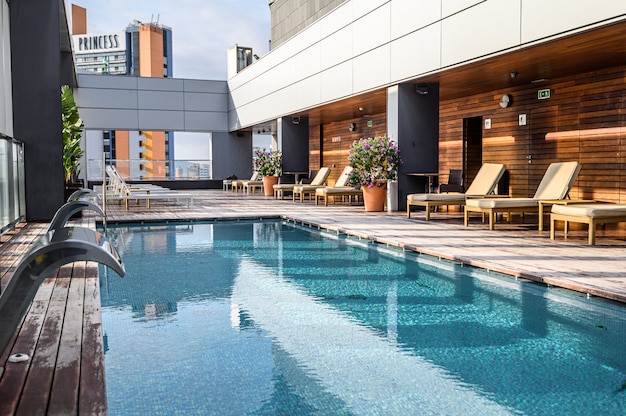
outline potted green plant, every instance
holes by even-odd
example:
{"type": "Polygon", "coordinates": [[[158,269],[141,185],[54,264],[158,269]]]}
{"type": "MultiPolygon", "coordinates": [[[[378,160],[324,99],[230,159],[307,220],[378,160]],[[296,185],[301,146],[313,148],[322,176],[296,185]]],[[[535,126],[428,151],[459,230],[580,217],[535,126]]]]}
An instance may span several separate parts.
{"type": "Polygon", "coordinates": [[[353,169],[349,176],[349,183],[357,189],[362,189],[366,211],[383,211],[386,196],[387,182],[397,180],[399,167],[401,162],[399,149],[395,141],[385,135],[358,139],[354,142],[350,148],[348,160],[350,165],[353,169]]]}
{"type": "Polygon", "coordinates": [[[276,150],[272,151],[268,151],[264,148],[255,150],[254,164],[255,170],[259,172],[263,177],[264,196],[273,196],[273,185],[278,183],[278,178],[282,172],[282,152],[276,150]]]}
{"type": "Polygon", "coordinates": [[[79,115],[77,106],[75,102],[72,89],[67,85],[62,85],[61,90],[62,114],[63,161],[64,176],[66,188],[78,183],[79,165],[79,159],[83,156],[84,152],[80,145],[83,129],[83,122],[79,115]]]}

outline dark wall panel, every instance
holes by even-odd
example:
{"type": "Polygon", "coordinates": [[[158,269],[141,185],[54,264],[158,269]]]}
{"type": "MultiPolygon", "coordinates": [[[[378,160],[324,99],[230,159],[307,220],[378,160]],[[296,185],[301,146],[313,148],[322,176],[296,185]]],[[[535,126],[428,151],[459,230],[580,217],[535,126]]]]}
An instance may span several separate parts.
{"type": "Polygon", "coordinates": [[[59,16],[59,0],[21,0],[10,2],[10,9],[14,132],[15,138],[25,143],[25,165],[27,220],[51,220],[56,210],[64,203],[64,181],[62,159],[62,135],[60,89],[62,78],[62,64],[60,48],[60,34],[59,19],[50,16],[59,16]]]}

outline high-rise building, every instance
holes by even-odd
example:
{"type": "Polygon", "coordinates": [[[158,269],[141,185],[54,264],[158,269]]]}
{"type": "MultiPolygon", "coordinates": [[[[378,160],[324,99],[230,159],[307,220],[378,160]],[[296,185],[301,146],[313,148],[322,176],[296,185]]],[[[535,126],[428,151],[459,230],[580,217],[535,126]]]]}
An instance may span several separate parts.
{"type": "MultiPolygon", "coordinates": [[[[100,34],[87,33],[87,16],[86,9],[72,4],[72,37],[74,52],[76,71],[109,75],[121,75],[145,77],[171,78],[173,74],[172,67],[172,31],[169,27],[155,23],[143,23],[137,20],[131,22],[125,30],[100,34]]],[[[174,173],[168,171],[169,161],[174,160],[173,132],[153,131],[93,131],[86,131],[86,157],[90,166],[89,160],[101,160],[103,152],[107,161],[117,160],[117,170],[131,178],[144,177],[166,177],[174,173]]]]}

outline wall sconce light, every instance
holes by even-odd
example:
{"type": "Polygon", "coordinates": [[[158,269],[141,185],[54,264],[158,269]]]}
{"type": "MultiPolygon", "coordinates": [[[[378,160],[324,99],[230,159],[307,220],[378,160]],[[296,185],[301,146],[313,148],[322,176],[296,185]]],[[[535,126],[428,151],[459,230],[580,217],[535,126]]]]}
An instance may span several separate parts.
{"type": "Polygon", "coordinates": [[[350,123],[349,127],[349,131],[352,132],[354,132],[356,130],[356,126],[355,123],[350,123]]]}
{"type": "Polygon", "coordinates": [[[421,95],[425,95],[429,94],[429,89],[428,85],[422,84],[417,84],[415,88],[416,88],[416,92],[421,95]]]}

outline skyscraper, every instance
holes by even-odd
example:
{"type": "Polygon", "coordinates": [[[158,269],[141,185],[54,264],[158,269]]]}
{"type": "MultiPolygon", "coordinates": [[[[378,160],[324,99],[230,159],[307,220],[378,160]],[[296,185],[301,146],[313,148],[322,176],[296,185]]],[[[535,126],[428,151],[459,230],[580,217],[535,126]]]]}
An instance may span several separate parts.
{"type": "MultiPolygon", "coordinates": [[[[171,78],[173,74],[172,67],[172,29],[154,22],[143,23],[135,19],[125,30],[101,34],[87,33],[87,14],[84,8],[72,4],[72,36],[74,51],[76,70],[107,75],[122,75],[144,77],[171,78]]],[[[164,177],[170,175],[167,161],[174,160],[173,132],[153,131],[86,131],[86,156],[88,166],[90,159],[101,160],[103,152],[108,161],[116,160],[119,171],[131,178],[142,177],[164,177]]]]}

